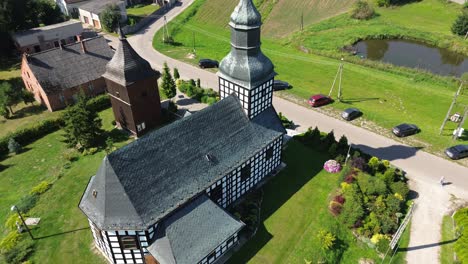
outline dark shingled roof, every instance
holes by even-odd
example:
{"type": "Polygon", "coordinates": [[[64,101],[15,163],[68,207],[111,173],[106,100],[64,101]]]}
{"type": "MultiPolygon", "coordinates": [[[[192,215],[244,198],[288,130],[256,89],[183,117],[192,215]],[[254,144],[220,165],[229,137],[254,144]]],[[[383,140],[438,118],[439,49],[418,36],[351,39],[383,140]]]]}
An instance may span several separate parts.
{"type": "Polygon", "coordinates": [[[251,0],[240,0],[239,4],[236,7],[231,15],[230,20],[230,25],[235,28],[244,29],[257,28],[261,26],[261,16],[260,14],[251,0]]]}
{"type": "Polygon", "coordinates": [[[159,78],[160,73],[152,69],[148,61],[147,61],[137,54],[128,42],[120,27],[118,29],[120,42],[113,57],[106,67],[106,71],[103,76],[105,78],[124,86],[128,86],[137,81],[146,79],[153,76],[158,76],[159,78]]]}
{"type": "Polygon", "coordinates": [[[114,4],[118,4],[122,2],[122,0],[93,0],[79,6],[78,8],[98,15],[103,11],[104,11],[107,6],[110,5],[114,4]]]}
{"type": "Polygon", "coordinates": [[[51,94],[86,83],[93,80],[100,79],[105,70],[105,67],[114,54],[103,37],[99,37],[82,40],[86,48],[85,54],[82,50],[80,42],[63,46],[63,48],[57,48],[38,53],[27,56],[29,66],[42,87],[46,94],[51,94]]]}
{"type": "Polygon", "coordinates": [[[196,260],[200,260],[207,256],[218,246],[243,228],[244,224],[235,219],[207,197],[205,194],[199,196],[191,202],[182,208],[178,210],[158,225],[155,237],[155,241],[148,247],[148,251],[159,261],[166,264],[192,264],[196,260]]]}
{"type": "Polygon", "coordinates": [[[112,153],[106,157],[96,175],[90,182],[80,202],[80,209],[100,228],[106,230],[112,229],[137,230],[145,229],[150,225],[155,223],[207,188],[213,183],[240,165],[277,138],[282,136],[285,132],[275,111],[271,108],[264,111],[251,121],[247,117],[237,97],[232,95],[219,102],[196,113],[150,133],[112,153]],[[211,162],[206,159],[206,154],[211,154],[211,162]],[[97,191],[97,197],[93,198],[93,190],[97,191]]]}

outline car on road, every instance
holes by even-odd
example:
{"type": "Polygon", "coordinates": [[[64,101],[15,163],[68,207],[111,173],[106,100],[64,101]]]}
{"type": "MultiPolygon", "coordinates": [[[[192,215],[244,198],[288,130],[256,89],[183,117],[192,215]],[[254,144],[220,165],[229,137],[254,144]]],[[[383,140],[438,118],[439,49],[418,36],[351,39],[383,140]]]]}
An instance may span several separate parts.
{"type": "Polygon", "coordinates": [[[284,81],[278,80],[274,80],[273,85],[273,90],[276,91],[289,89],[291,87],[289,83],[284,81]]]}
{"type": "Polygon", "coordinates": [[[457,145],[446,149],[445,152],[446,155],[450,158],[456,160],[454,159],[459,159],[463,158],[468,157],[468,145],[457,145]]]}
{"type": "Polygon", "coordinates": [[[348,121],[350,121],[362,115],[362,113],[359,109],[355,108],[348,108],[344,110],[341,115],[342,118],[348,121]]]}
{"type": "Polygon", "coordinates": [[[202,68],[212,68],[216,67],[216,69],[219,65],[218,61],[209,59],[201,59],[199,62],[199,67],[202,68]]]}
{"type": "Polygon", "coordinates": [[[333,101],[331,98],[331,97],[321,94],[318,94],[311,96],[308,101],[308,104],[313,107],[316,107],[326,105],[332,103],[333,101]]]}
{"type": "Polygon", "coordinates": [[[415,124],[410,124],[404,123],[397,126],[393,127],[392,131],[394,135],[398,136],[399,137],[403,137],[415,134],[421,131],[420,130],[415,124]]]}

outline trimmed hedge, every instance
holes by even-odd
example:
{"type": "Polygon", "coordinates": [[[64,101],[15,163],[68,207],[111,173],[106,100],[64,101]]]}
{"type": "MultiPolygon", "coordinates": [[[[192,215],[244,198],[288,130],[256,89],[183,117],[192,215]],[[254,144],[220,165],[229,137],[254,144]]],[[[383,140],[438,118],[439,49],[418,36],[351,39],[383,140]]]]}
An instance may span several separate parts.
{"type": "MultiPolygon", "coordinates": [[[[40,122],[24,128],[16,130],[16,131],[5,136],[0,139],[0,156],[4,156],[9,153],[8,144],[10,138],[14,138],[20,145],[25,146],[46,135],[56,131],[63,125],[63,121],[61,117],[57,117],[55,118],[47,119],[40,122]]],[[[106,95],[100,95],[89,100],[89,103],[93,109],[97,111],[101,111],[110,107],[111,103],[109,97],[106,95]]]]}

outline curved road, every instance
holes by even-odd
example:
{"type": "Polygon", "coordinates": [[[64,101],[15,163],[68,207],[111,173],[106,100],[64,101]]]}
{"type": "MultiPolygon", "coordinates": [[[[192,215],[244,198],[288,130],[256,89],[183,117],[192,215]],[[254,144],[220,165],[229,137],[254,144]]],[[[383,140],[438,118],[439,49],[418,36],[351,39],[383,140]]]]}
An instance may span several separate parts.
{"type": "MultiPolygon", "coordinates": [[[[450,193],[468,200],[468,168],[459,165],[417,149],[403,144],[340,120],[325,115],[274,96],[273,102],[277,111],[282,113],[299,125],[298,130],[303,132],[309,127],[318,126],[321,131],[329,131],[334,130],[337,138],[344,134],[352,144],[370,154],[387,160],[406,171],[411,181],[411,187],[420,195],[416,200],[418,205],[413,217],[411,232],[411,238],[407,256],[408,263],[438,263],[438,243],[440,239],[440,225],[442,217],[449,205],[450,193]],[[442,175],[446,181],[452,183],[441,188],[438,182],[442,175]]],[[[154,33],[162,27],[164,23],[162,17],[158,19],[128,39],[131,44],[137,52],[151,63],[154,68],[161,69],[164,62],[168,62],[169,68],[177,67],[183,79],[201,79],[202,86],[216,88],[218,87],[218,81],[215,74],[168,57],[154,50],[152,44],[154,33]]],[[[172,19],[191,4],[194,0],[187,0],[169,11],[166,15],[168,21],[172,19]]]]}

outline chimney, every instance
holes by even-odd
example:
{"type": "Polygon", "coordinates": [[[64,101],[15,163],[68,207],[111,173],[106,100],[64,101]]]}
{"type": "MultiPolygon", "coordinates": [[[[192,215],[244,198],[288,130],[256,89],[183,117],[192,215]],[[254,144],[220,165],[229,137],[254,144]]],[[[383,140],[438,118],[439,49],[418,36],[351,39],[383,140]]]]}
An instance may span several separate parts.
{"type": "Polygon", "coordinates": [[[83,38],[81,34],[77,35],[76,36],[78,42],[83,40],[83,38]]]}
{"type": "Polygon", "coordinates": [[[86,49],[85,41],[81,40],[80,42],[81,46],[81,49],[83,54],[87,52],[86,49]]]}

